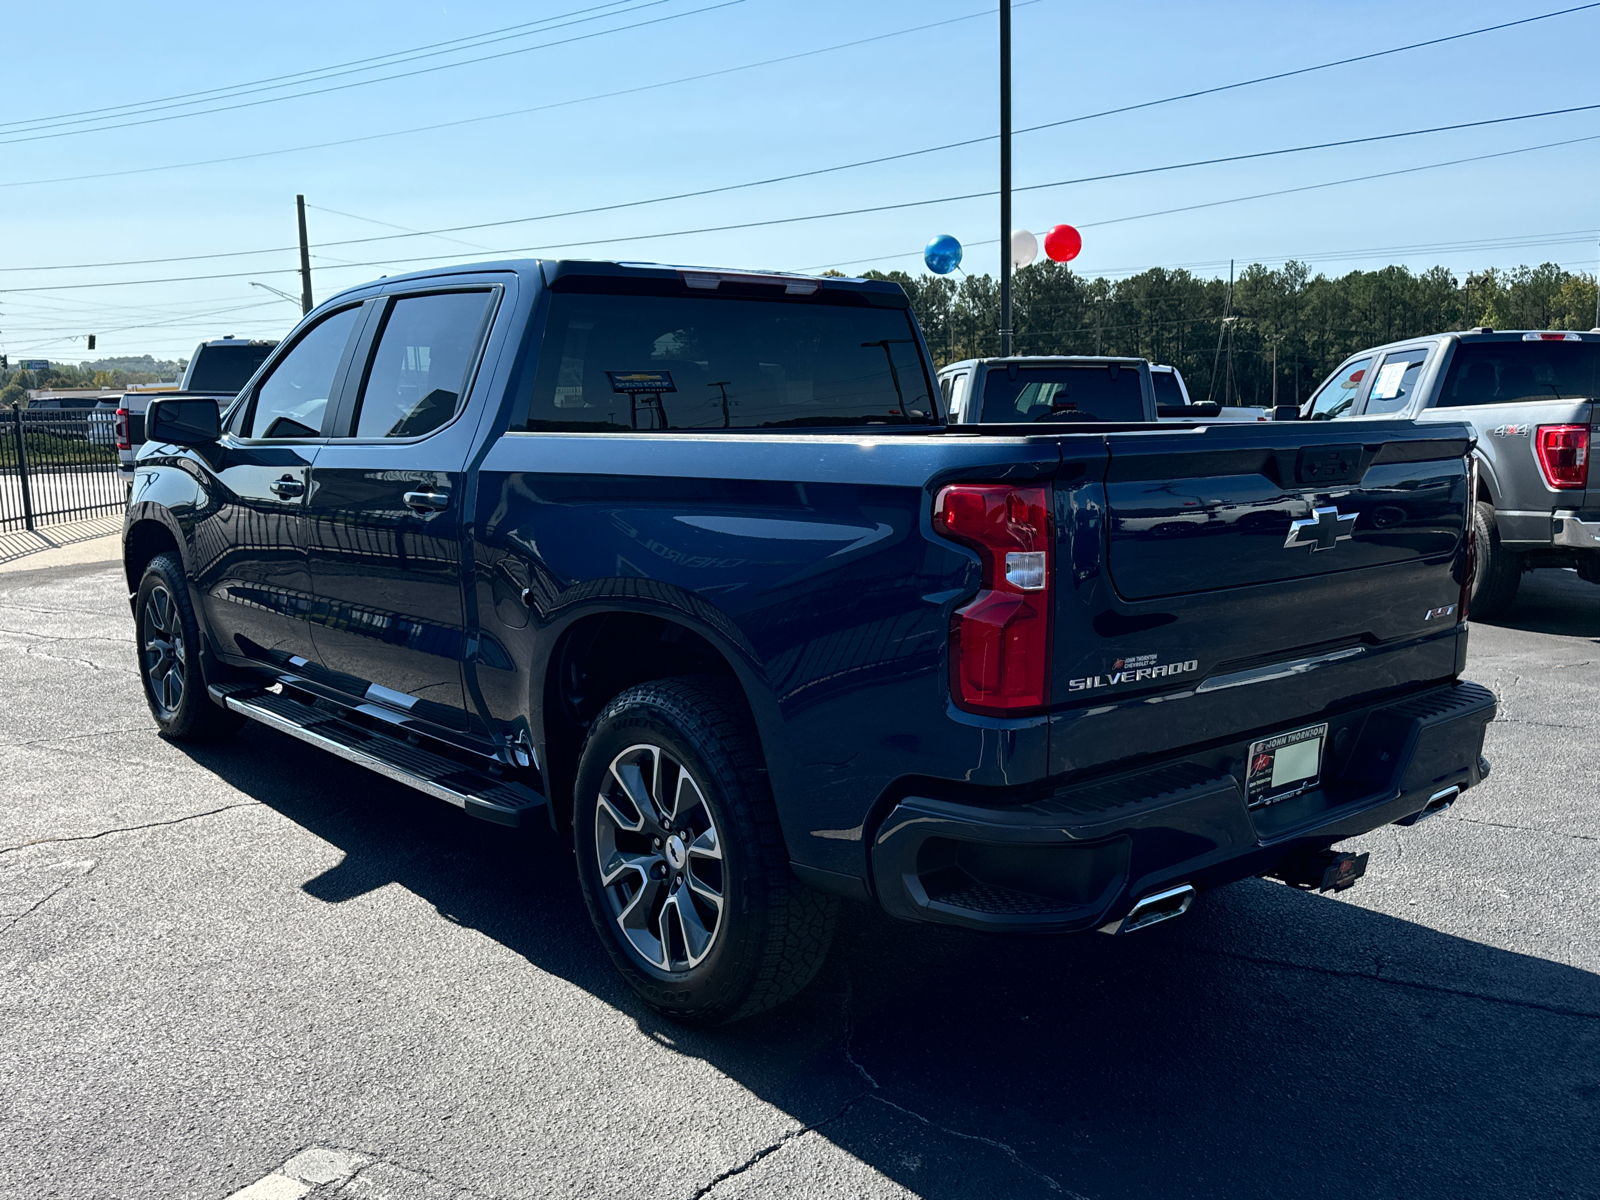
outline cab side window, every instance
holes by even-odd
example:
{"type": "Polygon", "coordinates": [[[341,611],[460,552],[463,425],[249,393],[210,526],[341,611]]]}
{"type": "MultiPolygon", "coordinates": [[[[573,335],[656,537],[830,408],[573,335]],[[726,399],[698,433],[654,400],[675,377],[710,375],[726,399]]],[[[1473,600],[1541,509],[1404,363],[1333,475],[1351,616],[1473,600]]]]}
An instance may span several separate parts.
{"type": "Polygon", "coordinates": [[[324,415],[339,366],[358,320],[359,305],[333,313],[302,335],[288,354],[279,360],[265,380],[256,388],[249,415],[245,423],[244,436],[252,438],[304,438],[321,436],[324,415]]]}
{"type": "Polygon", "coordinates": [[[447,423],[458,409],[470,370],[475,363],[485,315],[493,294],[483,290],[404,297],[392,302],[368,370],[353,433],[359,438],[405,438],[425,435],[447,423]]]}
{"type": "Polygon", "coordinates": [[[1375,375],[1363,415],[1382,415],[1400,412],[1408,406],[1429,353],[1427,347],[1393,352],[1386,355],[1375,375]]]}
{"type": "Polygon", "coordinates": [[[1353,415],[1355,404],[1361,393],[1373,361],[1371,355],[1347,363],[1333,377],[1328,380],[1311,401],[1309,419],[1316,420],[1337,419],[1353,415]]]}

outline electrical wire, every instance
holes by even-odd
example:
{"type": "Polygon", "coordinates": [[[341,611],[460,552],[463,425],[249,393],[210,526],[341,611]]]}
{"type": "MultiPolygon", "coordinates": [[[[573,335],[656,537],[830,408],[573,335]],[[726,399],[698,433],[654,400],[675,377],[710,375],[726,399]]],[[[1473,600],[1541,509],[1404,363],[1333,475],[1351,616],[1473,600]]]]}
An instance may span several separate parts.
{"type": "MultiPolygon", "coordinates": [[[[1179,170],[1218,165],[1458,131],[1597,110],[1600,103],[1516,115],[1316,143],[1299,146],[1209,158],[1013,187],[1014,194],[1136,177],[1179,170]]],[[[496,253],[509,254],[589,246],[775,226],[995,197],[999,191],[989,190],[799,216],[648,234],[619,236],[503,250],[496,253]]],[[[597,206],[551,214],[475,223],[407,233],[321,242],[316,245],[319,250],[332,246],[362,245],[404,239],[416,236],[434,236],[496,228],[564,217],[598,214],[640,204],[707,194],[706,190],[653,200],[597,206]]],[[[168,259],[136,260],[113,263],[68,264],[49,267],[0,267],[0,272],[11,273],[29,271],[102,268],[129,265],[145,265],[173,261],[194,261],[238,255],[284,252],[293,246],[268,251],[224,252],[201,256],[180,256],[168,259]]],[[[279,270],[178,277],[145,281],[119,281],[107,284],[70,284],[31,289],[0,289],[0,292],[50,290],[97,286],[119,286],[125,284],[182,282],[235,277],[255,273],[291,273],[292,267],[279,270]]],[[[379,266],[429,260],[436,255],[347,264],[353,266],[379,266]]],[[[707,191],[730,190],[758,185],[751,183],[707,191]]],[[[1386,174],[1401,174],[1425,168],[1407,168],[1386,174]]],[[[1161,215],[1184,210],[1174,209],[1148,215],[1161,215]]],[[[1472,157],[1452,161],[1457,162],[1476,161],[1472,157]]],[[[1499,154],[1520,153],[1531,147],[1499,154]]],[[[1572,139],[1560,145],[1589,139],[1572,139]]]]}
{"type": "MultiPolygon", "coordinates": [[[[268,97],[236,104],[224,105],[188,113],[179,113],[112,124],[102,124],[90,129],[71,129],[19,137],[0,138],[0,146],[13,145],[161,123],[202,115],[208,115],[332,93],[382,82],[388,82],[580,42],[616,33],[639,29],[742,4],[747,0],[720,0],[704,7],[601,30],[452,63],[441,64],[377,78],[346,83],[296,93],[290,96],[268,97]]],[[[648,7],[670,0],[648,0],[648,7]]]]}
{"type": "MultiPolygon", "coordinates": [[[[1501,158],[1537,151],[1600,140],[1599,134],[1465,157],[1288,188],[1089,222],[1081,222],[1077,227],[1081,229],[1096,228],[1127,222],[1212,208],[1244,202],[1393,177],[1452,166],[1501,158]]],[[[803,268],[808,271],[835,269],[867,263],[922,256],[923,250],[876,256],[803,268]]],[[[999,238],[963,243],[969,247],[999,245],[999,238]]]]}
{"type": "Polygon", "coordinates": [[[316,81],[383,65],[397,65],[392,60],[411,61],[453,51],[442,47],[464,48],[465,43],[491,44],[536,32],[533,27],[607,8],[613,9],[639,0],[607,0],[606,3],[466,36],[312,69],[214,88],[93,109],[76,111],[0,123],[0,131],[47,128],[60,124],[84,123],[72,119],[152,111],[207,97],[220,98],[249,93],[243,89],[261,90],[272,85],[287,86],[294,81],[316,81]]]}
{"type": "MultiPolygon", "coordinates": [[[[981,11],[815,49],[682,77],[518,109],[397,130],[268,151],[117,171],[41,179],[0,181],[0,188],[35,186],[57,183],[89,181],[155,172],[218,165],[356,144],[418,133],[431,132],[477,123],[536,113],[600,100],[611,99],[785,63],[921,32],[975,19],[993,17],[993,8],[987,8],[981,11]]],[[[1019,0],[1012,9],[1029,7],[1045,0],[1019,0]]]]}

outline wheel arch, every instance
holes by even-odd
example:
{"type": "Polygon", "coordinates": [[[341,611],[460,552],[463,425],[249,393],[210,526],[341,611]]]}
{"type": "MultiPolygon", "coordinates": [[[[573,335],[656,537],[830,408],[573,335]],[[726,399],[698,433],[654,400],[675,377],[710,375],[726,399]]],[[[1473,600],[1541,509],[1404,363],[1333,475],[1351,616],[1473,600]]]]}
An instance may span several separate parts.
{"type": "Polygon", "coordinates": [[[777,705],[763,672],[746,645],[738,645],[721,630],[674,607],[651,605],[596,607],[570,616],[548,642],[550,651],[531,681],[537,690],[535,706],[540,715],[540,764],[548,795],[552,822],[561,830],[570,829],[573,784],[588,725],[611,698],[637,684],[689,673],[725,677],[737,686],[751,714],[764,759],[768,759],[776,740],[766,735],[778,717],[777,705]]]}

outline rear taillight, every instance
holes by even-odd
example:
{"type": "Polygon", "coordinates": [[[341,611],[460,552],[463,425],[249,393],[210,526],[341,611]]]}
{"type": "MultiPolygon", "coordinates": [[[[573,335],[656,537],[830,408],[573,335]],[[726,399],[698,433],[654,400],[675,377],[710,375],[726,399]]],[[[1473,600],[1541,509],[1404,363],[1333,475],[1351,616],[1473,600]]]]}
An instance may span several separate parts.
{"type": "Polygon", "coordinates": [[[1050,486],[952,485],[938,493],[933,522],[942,534],[978,550],[982,560],[982,589],[973,601],[955,613],[951,625],[950,684],[953,701],[964,710],[985,715],[1016,716],[1044,709],[1050,701],[1052,600],[1050,486]]]}
{"type": "Polygon", "coordinates": [[[1553,425],[1538,427],[1536,434],[1535,445],[1540,465],[1549,486],[1556,489],[1586,488],[1589,441],[1589,428],[1585,425],[1553,425]]]}
{"type": "Polygon", "coordinates": [[[115,434],[116,446],[118,450],[132,450],[129,432],[129,411],[125,408],[118,408],[115,413],[115,434]]]}

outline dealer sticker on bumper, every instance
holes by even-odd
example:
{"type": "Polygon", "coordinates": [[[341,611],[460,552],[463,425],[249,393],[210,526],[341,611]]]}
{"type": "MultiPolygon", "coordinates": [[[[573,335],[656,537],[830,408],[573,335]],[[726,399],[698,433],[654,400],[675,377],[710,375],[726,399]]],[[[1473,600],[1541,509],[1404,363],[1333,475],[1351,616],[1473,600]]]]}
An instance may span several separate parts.
{"type": "Polygon", "coordinates": [[[1293,796],[1317,786],[1320,781],[1322,751],[1329,725],[1324,723],[1253,743],[1250,748],[1246,782],[1247,805],[1251,808],[1261,807],[1293,796]]]}

